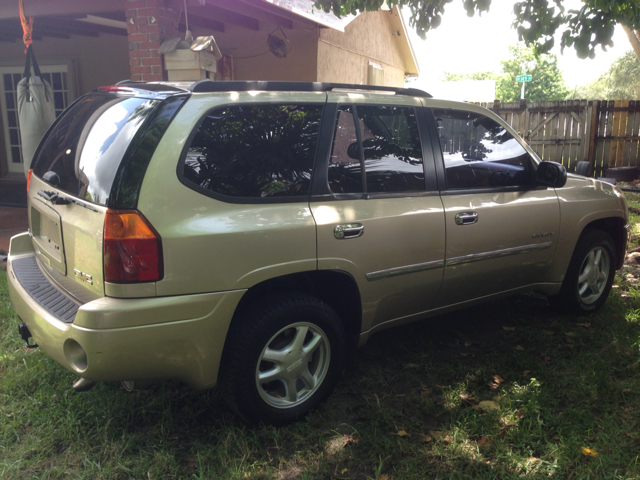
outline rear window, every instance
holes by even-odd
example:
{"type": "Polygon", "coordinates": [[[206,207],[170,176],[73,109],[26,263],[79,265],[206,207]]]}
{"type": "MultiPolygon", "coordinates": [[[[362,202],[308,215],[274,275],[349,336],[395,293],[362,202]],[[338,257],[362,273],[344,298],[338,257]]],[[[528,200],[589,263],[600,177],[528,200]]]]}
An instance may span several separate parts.
{"type": "Polygon", "coordinates": [[[187,151],[182,170],[182,179],[185,184],[208,195],[252,199],[305,196],[309,194],[311,177],[323,105],[287,105],[235,105],[210,112],[199,125],[187,151]]]}
{"type": "Polygon", "coordinates": [[[49,171],[55,172],[60,178],[58,188],[69,194],[94,203],[106,206],[118,168],[128,147],[143,123],[153,111],[159,101],[136,97],[122,97],[106,94],[98,94],[84,97],[74,104],[60,119],[46,137],[34,164],[34,173],[41,178],[49,171]]]}

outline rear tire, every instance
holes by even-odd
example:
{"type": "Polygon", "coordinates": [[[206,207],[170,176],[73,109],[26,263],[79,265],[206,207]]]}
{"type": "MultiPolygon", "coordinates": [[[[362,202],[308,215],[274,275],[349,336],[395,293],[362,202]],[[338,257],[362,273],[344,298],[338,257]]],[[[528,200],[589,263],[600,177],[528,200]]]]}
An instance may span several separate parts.
{"type": "Polygon", "coordinates": [[[233,324],[226,341],[220,372],[220,382],[227,404],[251,424],[261,422],[280,425],[300,419],[326,399],[331,393],[340,376],[345,361],[347,344],[344,329],[337,314],[325,303],[309,295],[291,292],[261,299],[240,314],[233,324]]]}
{"type": "Polygon", "coordinates": [[[579,240],[569,265],[560,293],[551,299],[553,303],[565,310],[582,315],[594,312],[601,308],[610,293],[615,274],[615,266],[617,262],[614,243],[610,235],[600,230],[591,230],[584,233],[579,240]]]}

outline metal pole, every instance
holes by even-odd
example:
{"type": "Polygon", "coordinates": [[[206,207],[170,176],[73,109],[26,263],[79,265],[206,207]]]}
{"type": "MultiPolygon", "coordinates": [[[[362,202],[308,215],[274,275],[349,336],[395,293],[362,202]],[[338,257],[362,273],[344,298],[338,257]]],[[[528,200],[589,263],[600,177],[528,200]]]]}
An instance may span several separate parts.
{"type": "MultiPolygon", "coordinates": [[[[521,90],[521,100],[524,100],[525,98],[525,83],[526,83],[523,78],[521,90]]],[[[522,72],[523,76],[527,74],[526,73],[525,63],[523,63],[522,66],[522,72]]]]}

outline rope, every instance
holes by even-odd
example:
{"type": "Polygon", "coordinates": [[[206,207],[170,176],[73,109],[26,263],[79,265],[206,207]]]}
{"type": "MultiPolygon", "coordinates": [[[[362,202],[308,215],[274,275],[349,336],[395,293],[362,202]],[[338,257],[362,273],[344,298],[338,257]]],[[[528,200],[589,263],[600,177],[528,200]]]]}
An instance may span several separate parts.
{"type": "Polygon", "coordinates": [[[33,43],[32,35],[33,29],[33,17],[29,17],[28,22],[24,12],[23,0],[19,0],[19,9],[20,19],[23,31],[23,40],[26,48],[24,52],[26,55],[28,47],[33,43]]]}

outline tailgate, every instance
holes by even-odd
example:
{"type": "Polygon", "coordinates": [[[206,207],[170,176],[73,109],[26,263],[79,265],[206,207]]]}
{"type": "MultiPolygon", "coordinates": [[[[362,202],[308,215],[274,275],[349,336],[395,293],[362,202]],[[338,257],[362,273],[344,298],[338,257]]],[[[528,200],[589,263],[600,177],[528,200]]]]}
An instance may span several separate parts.
{"type": "Polygon", "coordinates": [[[51,193],[65,195],[60,190],[53,188],[37,177],[33,176],[31,181],[29,195],[29,221],[33,245],[42,268],[67,291],[83,303],[104,295],[103,270],[103,229],[106,207],[83,202],[62,204],[56,204],[46,199],[51,193]]]}

